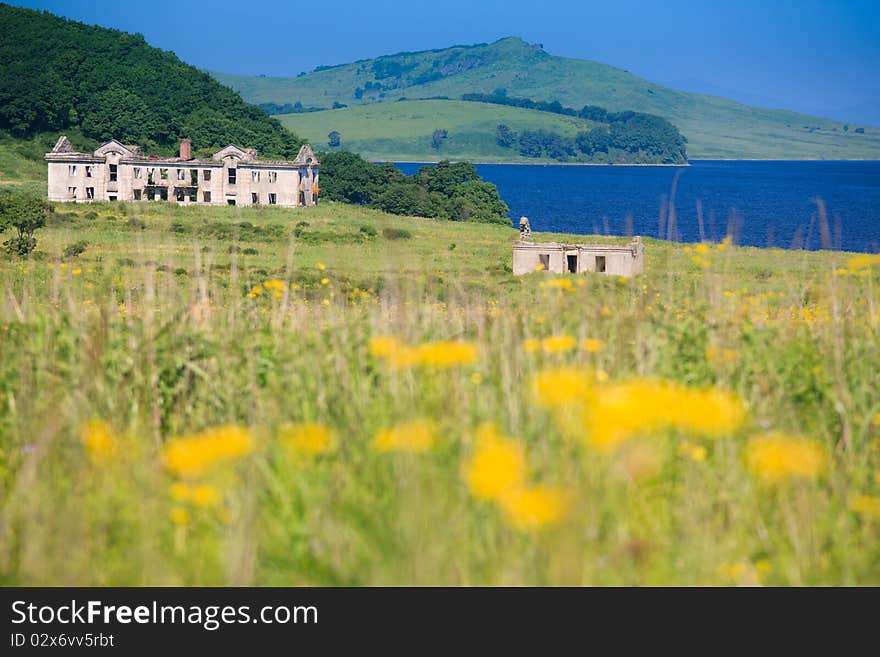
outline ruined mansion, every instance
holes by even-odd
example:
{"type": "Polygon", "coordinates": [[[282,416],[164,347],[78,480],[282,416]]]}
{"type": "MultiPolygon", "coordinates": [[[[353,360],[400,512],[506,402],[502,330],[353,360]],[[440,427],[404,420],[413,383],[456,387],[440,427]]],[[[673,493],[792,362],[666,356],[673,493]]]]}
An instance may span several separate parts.
{"type": "Polygon", "coordinates": [[[255,150],[229,145],[213,154],[211,158],[192,158],[190,141],[186,138],[180,143],[179,157],[164,158],[143,155],[137,146],[125,145],[113,140],[102,145],[91,154],[76,152],[67,138],[63,135],[45,157],[48,163],[48,198],[52,201],[84,202],[101,201],[170,201],[180,204],[221,205],[276,205],[286,207],[312,206],[316,204],[318,193],[319,163],[311,147],[306,143],[293,161],[258,159],[255,150]]]}

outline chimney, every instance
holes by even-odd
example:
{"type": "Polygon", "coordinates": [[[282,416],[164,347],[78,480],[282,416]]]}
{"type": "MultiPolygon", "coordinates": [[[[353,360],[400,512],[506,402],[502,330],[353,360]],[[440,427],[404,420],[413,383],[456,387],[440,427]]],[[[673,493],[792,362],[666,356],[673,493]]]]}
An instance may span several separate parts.
{"type": "Polygon", "coordinates": [[[191,142],[189,138],[184,138],[180,143],[179,155],[182,160],[187,160],[191,159],[191,142]]]}

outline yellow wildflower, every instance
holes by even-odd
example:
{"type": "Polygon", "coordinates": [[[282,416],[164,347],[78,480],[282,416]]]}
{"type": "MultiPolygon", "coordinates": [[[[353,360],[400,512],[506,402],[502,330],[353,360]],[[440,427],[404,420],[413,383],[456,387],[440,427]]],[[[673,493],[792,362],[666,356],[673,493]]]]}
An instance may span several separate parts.
{"type": "Polygon", "coordinates": [[[197,506],[204,507],[214,507],[218,505],[220,501],[220,495],[218,490],[213,486],[206,484],[201,484],[194,487],[191,492],[190,501],[197,506]]]}
{"type": "Polygon", "coordinates": [[[190,521],[190,515],[186,508],[180,507],[173,507],[170,512],[170,518],[174,524],[181,526],[188,524],[190,521]]]}
{"type": "Polygon", "coordinates": [[[388,452],[395,451],[411,453],[421,453],[430,450],[435,442],[436,427],[432,422],[426,419],[418,419],[400,424],[394,427],[377,432],[373,440],[373,448],[380,452],[388,452]]]}
{"type": "Polygon", "coordinates": [[[880,254],[861,254],[853,257],[847,260],[847,268],[851,271],[856,271],[869,268],[876,265],[880,265],[880,254]]]}
{"type": "Polygon", "coordinates": [[[526,352],[531,353],[535,353],[541,349],[541,340],[536,338],[528,338],[523,341],[523,348],[526,352]]]}
{"type": "Polygon", "coordinates": [[[792,478],[815,479],[825,466],[825,454],[820,444],[812,440],[776,432],[769,432],[750,439],[745,451],[745,459],[748,470],[764,483],[775,484],[792,478]]]}
{"type": "Polygon", "coordinates": [[[690,459],[696,462],[704,462],[707,456],[707,451],[704,445],[695,445],[688,442],[684,442],[679,445],[678,450],[679,455],[690,459]]]}
{"type": "Polygon", "coordinates": [[[548,288],[559,289],[565,291],[572,291],[574,288],[574,284],[570,278],[558,278],[541,282],[541,287],[548,288]]]}
{"type": "Polygon", "coordinates": [[[323,285],[327,285],[329,282],[329,278],[325,277],[321,279],[320,284],[323,285]]]}
{"type": "Polygon", "coordinates": [[[556,408],[585,402],[589,399],[592,388],[590,371],[584,368],[568,367],[542,369],[532,377],[531,386],[533,396],[539,406],[546,408],[556,408]]]}
{"type": "Polygon", "coordinates": [[[299,423],[297,424],[287,424],[281,427],[279,434],[279,440],[292,455],[315,455],[327,453],[336,447],[336,438],[335,433],[325,426],[317,423],[299,423]]]}
{"type": "Polygon", "coordinates": [[[262,294],[264,289],[260,286],[255,286],[248,292],[247,297],[249,298],[253,298],[262,294]]]}
{"type": "Polygon", "coordinates": [[[732,432],[741,425],[745,418],[745,409],[740,399],[731,393],[717,389],[690,389],[662,380],[640,379],[596,388],[596,394],[590,409],[590,443],[602,450],[610,450],[625,440],[639,433],[648,433],[667,427],[674,428],[708,437],[720,436],[732,432]]]}
{"type": "Polygon", "coordinates": [[[103,420],[94,419],[84,423],[80,429],[80,438],[87,451],[92,462],[98,464],[106,464],[111,460],[117,451],[117,439],[111,426],[103,420]]]}
{"type": "Polygon", "coordinates": [[[513,487],[503,491],[498,501],[504,517],[509,524],[520,530],[537,530],[560,521],[564,516],[567,505],[567,498],[563,491],[557,488],[548,486],[513,487]]]}
{"type": "Polygon", "coordinates": [[[470,375],[470,380],[472,384],[477,385],[481,384],[483,379],[481,374],[479,372],[475,372],[470,375]]]}
{"type": "Polygon", "coordinates": [[[865,495],[858,495],[851,500],[849,507],[854,512],[876,519],[880,519],[880,497],[865,495]]]}
{"type": "Polygon", "coordinates": [[[254,449],[253,438],[247,429],[232,424],[208,429],[198,433],[173,438],[164,446],[162,456],[166,468],[178,475],[186,477],[197,476],[216,464],[245,456],[254,449]]]}
{"type": "Polygon", "coordinates": [[[709,346],[706,350],[706,357],[708,362],[718,365],[726,365],[736,363],[738,359],[738,353],[732,349],[715,346],[709,346]]]}
{"type": "Polygon", "coordinates": [[[322,262],[317,262],[316,264],[316,268],[321,271],[323,271],[327,268],[326,267],[322,262]]]}
{"type": "Polygon", "coordinates": [[[703,254],[704,255],[710,253],[710,249],[705,243],[701,243],[694,247],[694,251],[699,254],[703,254]]]}
{"type": "Polygon", "coordinates": [[[263,287],[267,290],[281,291],[285,289],[286,285],[283,281],[276,279],[271,279],[263,283],[263,287]]]}
{"type": "Polygon", "coordinates": [[[587,352],[592,353],[597,353],[604,348],[604,343],[602,340],[595,338],[586,338],[581,341],[581,349],[587,352]]]}
{"type": "Polygon", "coordinates": [[[413,357],[415,364],[437,367],[448,367],[473,363],[478,359],[477,347],[473,343],[462,341],[438,341],[424,343],[414,348],[413,357]]]}
{"type": "Polygon", "coordinates": [[[80,268],[76,268],[71,270],[71,274],[74,276],[78,276],[82,273],[82,269],[80,268]]]}
{"type": "Polygon", "coordinates": [[[398,338],[393,336],[377,336],[370,339],[368,346],[369,353],[375,357],[384,358],[390,358],[400,351],[406,348],[404,343],[398,338]]]}
{"type": "Polygon", "coordinates": [[[558,353],[574,349],[577,345],[575,338],[569,335],[561,335],[557,336],[552,336],[545,338],[541,341],[541,347],[544,352],[549,354],[558,353]]]}
{"type": "Polygon", "coordinates": [[[500,435],[494,426],[487,424],[479,428],[474,452],[464,465],[463,475],[471,494],[478,499],[487,500],[497,500],[508,490],[521,487],[525,481],[526,471],[526,459],[523,445],[513,440],[500,435]]]}

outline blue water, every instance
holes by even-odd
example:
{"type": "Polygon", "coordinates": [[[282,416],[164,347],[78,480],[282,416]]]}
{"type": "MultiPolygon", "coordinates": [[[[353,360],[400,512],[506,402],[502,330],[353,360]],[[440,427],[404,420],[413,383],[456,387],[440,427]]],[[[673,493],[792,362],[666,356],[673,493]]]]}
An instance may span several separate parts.
{"type": "MultiPolygon", "coordinates": [[[[482,178],[496,184],[514,220],[527,215],[533,231],[673,237],[688,242],[700,241],[698,201],[702,207],[704,239],[721,239],[731,230],[738,244],[816,249],[824,246],[853,251],[880,252],[880,162],[832,161],[701,161],[693,161],[689,167],[566,166],[554,165],[477,165],[482,178]],[[677,174],[672,227],[669,221],[673,182],[677,174]],[[826,222],[824,231],[817,198],[824,202],[826,222]]],[[[420,165],[403,163],[397,165],[408,174],[416,172],[420,165]]]]}

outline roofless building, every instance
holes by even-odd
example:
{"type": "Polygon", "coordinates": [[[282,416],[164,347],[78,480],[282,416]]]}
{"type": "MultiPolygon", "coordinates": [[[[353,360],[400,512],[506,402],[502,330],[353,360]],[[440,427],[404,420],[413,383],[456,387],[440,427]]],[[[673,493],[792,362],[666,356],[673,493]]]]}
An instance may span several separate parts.
{"type": "Polygon", "coordinates": [[[63,135],[45,157],[48,163],[48,198],[52,201],[84,202],[101,201],[174,201],[180,204],[225,205],[276,205],[286,207],[312,206],[316,204],[318,193],[319,163],[310,145],[303,145],[294,161],[257,159],[256,149],[244,149],[230,145],[213,154],[211,158],[192,158],[190,139],[182,139],[178,158],[164,158],[143,155],[138,147],[112,140],[102,145],[91,154],[76,152],[67,138],[63,135]]]}

